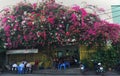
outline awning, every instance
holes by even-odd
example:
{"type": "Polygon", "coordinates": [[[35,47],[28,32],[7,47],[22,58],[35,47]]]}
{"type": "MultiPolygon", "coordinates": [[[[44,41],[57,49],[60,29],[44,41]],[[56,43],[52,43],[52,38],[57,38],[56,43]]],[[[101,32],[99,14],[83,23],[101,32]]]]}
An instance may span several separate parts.
{"type": "Polygon", "coordinates": [[[6,54],[23,54],[34,53],[38,53],[38,49],[20,49],[18,50],[7,50],[6,54]]]}

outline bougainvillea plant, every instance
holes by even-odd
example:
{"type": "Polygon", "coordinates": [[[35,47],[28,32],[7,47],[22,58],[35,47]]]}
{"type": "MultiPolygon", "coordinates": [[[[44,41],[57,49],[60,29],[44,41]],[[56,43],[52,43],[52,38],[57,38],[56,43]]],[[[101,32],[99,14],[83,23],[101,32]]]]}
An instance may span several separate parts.
{"type": "Polygon", "coordinates": [[[80,44],[91,45],[97,45],[100,43],[105,43],[109,40],[113,42],[117,42],[119,37],[119,29],[120,31],[119,25],[110,23],[105,21],[103,21],[95,14],[87,13],[84,8],[80,8],[79,6],[69,7],[64,6],[56,3],[54,0],[49,0],[51,1],[37,3],[31,4],[32,3],[23,2],[19,3],[12,8],[8,8],[3,10],[1,14],[0,12],[0,22],[1,32],[0,39],[4,41],[5,45],[8,49],[15,48],[23,47],[28,48],[33,48],[37,46],[44,46],[56,43],[59,45],[64,45],[64,43],[68,43],[71,42],[80,44]]]}

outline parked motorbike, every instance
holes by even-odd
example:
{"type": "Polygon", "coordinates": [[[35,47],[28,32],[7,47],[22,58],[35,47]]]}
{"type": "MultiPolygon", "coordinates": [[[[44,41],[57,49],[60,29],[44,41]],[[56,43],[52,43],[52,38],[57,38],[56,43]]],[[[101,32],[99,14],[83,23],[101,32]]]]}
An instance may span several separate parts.
{"type": "Polygon", "coordinates": [[[104,75],[104,69],[102,65],[100,64],[102,63],[98,63],[96,67],[96,74],[104,75]]]}
{"type": "Polygon", "coordinates": [[[120,73],[120,62],[117,62],[119,63],[115,66],[115,70],[119,73],[120,73]]]}
{"type": "Polygon", "coordinates": [[[3,71],[3,69],[0,65],[0,73],[4,72],[3,71]]]}
{"type": "Polygon", "coordinates": [[[83,75],[85,72],[85,68],[84,64],[80,63],[80,70],[83,75]]]}

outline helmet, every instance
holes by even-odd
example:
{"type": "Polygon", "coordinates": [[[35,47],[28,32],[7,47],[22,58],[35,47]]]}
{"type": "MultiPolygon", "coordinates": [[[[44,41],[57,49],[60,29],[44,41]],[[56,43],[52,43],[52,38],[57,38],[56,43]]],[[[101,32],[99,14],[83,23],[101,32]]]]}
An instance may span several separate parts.
{"type": "Polygon", "coordinates": [[[101,63],[98,63],[98,65],[101,65],[101,63]]]}

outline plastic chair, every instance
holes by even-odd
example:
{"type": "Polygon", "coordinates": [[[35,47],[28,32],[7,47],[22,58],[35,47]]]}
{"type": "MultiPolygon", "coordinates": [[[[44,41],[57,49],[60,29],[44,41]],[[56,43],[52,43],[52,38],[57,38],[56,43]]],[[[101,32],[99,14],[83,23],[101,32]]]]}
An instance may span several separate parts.
{"type": "Polygon", "coordinates": [[[68,62],[64,62],[64,64],[70,68],[70,63],[68,62]]]}
{"type": "Polygon", "coordinates": [[[58,69],[61,70],[63,66],[65,71],[66,67],[65,63],[63,63],[58,65],[58,69]]]}

